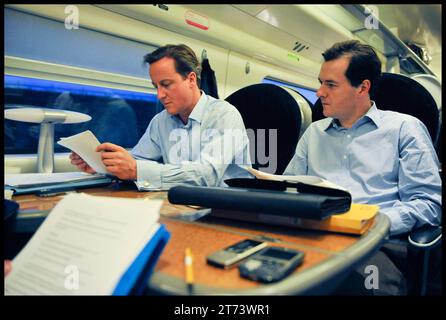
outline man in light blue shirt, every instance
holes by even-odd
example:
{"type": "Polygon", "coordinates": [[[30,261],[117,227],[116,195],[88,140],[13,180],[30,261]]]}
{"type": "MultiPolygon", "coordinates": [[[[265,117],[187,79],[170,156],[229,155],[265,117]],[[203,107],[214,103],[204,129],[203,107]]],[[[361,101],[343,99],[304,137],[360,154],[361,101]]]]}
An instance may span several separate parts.
{"type": "Polygon", "coordinates": [[[213,98],[202,92],[198,102],[192,111],[186,124],[176,115],[171,115],[165,110],[155,116],[144,134],[131,153],[137,162],[138,184],[141,188],[152,186],[165,189],[175,185],[182,184],[210,186],[224,186],[224,180],[236,176],[249,176],[246,170],[242,169],[238,164],[249,164],[248,140],[242,118],[237,110],[227,102],[213,98]],[[162,163],[147,160],[161,160],[162,163]],[[146,182],[151,183],[146,186],[146,182]]]}
{"type": "MultiPolygon", "coordinates": [[[[285,170],[284,175],[314,175],[324,178],[348,189],[352,193],[353,202],[379,205],[381,211],[390,218],[391,226],[390,231],[391,235],[400,234],[426,224],[437,225],[441,222],[441,179],[438,172],[439,163],[427,130],[422,122],[411,116],[390,111],[380,111],[370,97],[379,79],[381,72],[381,63],[372,47],[353,40],[335,44],[323,53],[324,60],[319,75],[320,87],[317,92],[323,106],[323,113],[327,118],[313,123],[308,127],[298,143],[295,154],[285,170]]],[[[362,266],[356,269],[338,289],[337,294],[396,295],[406,294],[406,283],[403,275],[383,251],[379,251],[362,266]],[[364,289],[365,268],[368,264],[379,266],[379,289],[371,291],[364,289]]]]}
{"type": "Polygon", "coordinates": [[[323,54],[325,61],[320,69],[319,80],[321,85],[317,93],[323,106],[323,113],[327,118],[313,123],[308,127],[298,143],[295,155],[285,170],[284,175],[314,175],[324,178],[348,189],[352,193],[353,202],[379,205],[382,212],[391,219],[391,235],[403,233],[426,224],[437,225],[441,222],[441,179],[438,171],[439,163],[428,132],[424,124],[415,117],[395,112],[379,110],[374,102],[370,100],[369,93],[379,78],[381,63],[372,49],[353,41],[337,44],[323,54]]]}
{"type": "MultiPolygon", "coordinates": [[[[225,186],[224,180],[229,178],[251,176],[240,165],[250,164],[248,139],[242,118],[237,109],[227,102],[210,97],[198,88],[199,64],[194,52],[186,45],[166,45],[145,56],[145,62],[150,63],[150,77],[157,91],[158,98],[166,109],[155,116],[150,123],[145,133],[135,147],[130,152],[119,146],[109,143],[102,143],[96,150],[102,153],[102,160],[109,173],[125,180],[134,180],[140,190],[153,190],[168,189],[173,186],[182,184],[206,186],[225,186]]],[[[70,156],[72,163],[85,172],[95,172],[77,154],[73,153],[70,156]]]]}
{"type": "Polygon", "coordinates": [[[354,203],[380,204],[380,210],[391,219],[391,235],[407,232],[424,224],[437,225],[441,222],[441,180],[438,173],[439,164],[428,131],[422,122],[411,116],[395,112],[379,110],[373,101],[372,106],[351,128],[342,127],[337,119],[327,118],[316,122],[308,128],[298,143],[294,157],[283,174],[305,174],[319,176],[347,188],[352,194],[354,203]]]}

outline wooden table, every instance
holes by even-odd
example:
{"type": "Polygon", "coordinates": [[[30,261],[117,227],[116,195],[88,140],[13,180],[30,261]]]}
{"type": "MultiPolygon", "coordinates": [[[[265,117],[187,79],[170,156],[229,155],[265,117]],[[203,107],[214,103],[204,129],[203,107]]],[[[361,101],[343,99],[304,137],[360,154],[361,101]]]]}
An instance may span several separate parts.
{"type": "MultiPolygon", "coordinates": [[[[184,252],[186,247],[190,247],[194,256],[194,267],[195,283],[192,294],[246,294],[253,295],[264,294],[268,295],[279,294],[329,294],[359,263],[363,263],[380,247],[388,233],[390,225],[389,219],[382,214],[378,214],[372,227],[362,236],[357,236],[264,225],[205,216],[196,221],[190,221],[190,214],[196,213],[197,209],[189,206],[175,205],[168,202],[166,192],[139,192],[128,187],[110,187],[79,190],[94,195],[130,198],[164,199],[160,221],[172,235],[161,256],[149,281],[147,290],[147,294],[189,294],[184,279],[184,252]],[[214,252],[246,238],[266,240],[269,245],[293,248],[305,252],[304,262],[295,272],[280,282],[266,285],[239,277],[237,268],[224,270],[206,264],[206,256],[214,252]]],[[[15,232],[33,232],[62,196],[55,196],[46,198],[33,195],[21,195],[12,198],[20,204],[20,210],[16,219],[15,232]]]]}

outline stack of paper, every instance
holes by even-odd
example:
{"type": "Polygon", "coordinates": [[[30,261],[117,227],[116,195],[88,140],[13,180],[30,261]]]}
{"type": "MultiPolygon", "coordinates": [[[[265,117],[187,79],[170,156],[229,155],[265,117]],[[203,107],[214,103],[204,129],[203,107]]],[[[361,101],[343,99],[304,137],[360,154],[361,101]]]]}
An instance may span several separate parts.
{"type": "Polygon", "coordinates": [[[92,196],[84,194],[69,194],[60,201],[25,247],[14,259],[12,272],[5,278],[4,293],[8,295],[81,295],[85,294],[106,295],[127,295],[138,285],[137,281],[143,280],[143,286],[148,277],[141,277],[142,273],[152,269],[168,238],[168,234],[158,222],[162,200],[128,199],[92,196]]]}

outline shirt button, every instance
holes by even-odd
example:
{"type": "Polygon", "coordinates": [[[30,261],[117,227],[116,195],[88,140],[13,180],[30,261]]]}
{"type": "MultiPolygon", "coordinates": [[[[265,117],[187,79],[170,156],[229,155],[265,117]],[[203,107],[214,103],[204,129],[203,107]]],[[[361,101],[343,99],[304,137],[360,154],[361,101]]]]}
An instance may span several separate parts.
{"type": "Polygon", "coordinates": [[[145,187],[149,187],[150,185],[151,184],[147,181],[144,181],[143,186],[145,187]]]}
{"type": "Polygon", "coordinates": [[[347,155],[344,155],[343,158],[346,159],[347,159],[347,155]]]}
{"type": "Polygon", "coordinates": [[[347,135],[347,138],[350,138],[351,136],[352,135],[347,135]]]}

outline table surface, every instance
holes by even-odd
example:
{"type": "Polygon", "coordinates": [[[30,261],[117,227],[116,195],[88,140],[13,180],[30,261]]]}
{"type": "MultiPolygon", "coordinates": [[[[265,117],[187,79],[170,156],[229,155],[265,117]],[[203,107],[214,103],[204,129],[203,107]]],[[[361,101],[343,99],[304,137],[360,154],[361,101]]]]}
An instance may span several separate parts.
{"type": "MultiPolygon", "coordinates": [[[[361,236],[267,225],[205,216],[192,222],[190,218],[197,214],[197,207],[171,204],[167,199],[167,192],[140,192],[131,188],[113,186],[109,187],[86,189],[78,191],[94,195],[129,198],[162,199],[163,203],[160,213],[160,223],[165,225],[171,236],[155,267],[154,272],[149,281],[147,292],[153,294],[245,294],[253,295],[262,294],[320,294],[329,293],[331,287],[340,279],[361,262],[365,260],[379,248],[387,236],[390,225],[389,218],[379,213],[376,217],[372,227],[361,236]],[[247,238],[266,240],[270,246],[278,246],[296,249],[305,252],[304,263],[290,275],[281,281],[271,284],[263,284],[239,277],[238,268],[222,269],[211,266],[206,263],[206,257],[214,252],[247,238]],[[194,258],[193,268],[195,281],[192,293],[185,284],[184,252],[186,247],[191,248],[194,258]]],[[[33,195],[20,195],[13,198],[20,206],[17,220],[24,221],[37,218],[44,218],[63,196],[41,197],[33,195]]]]}

